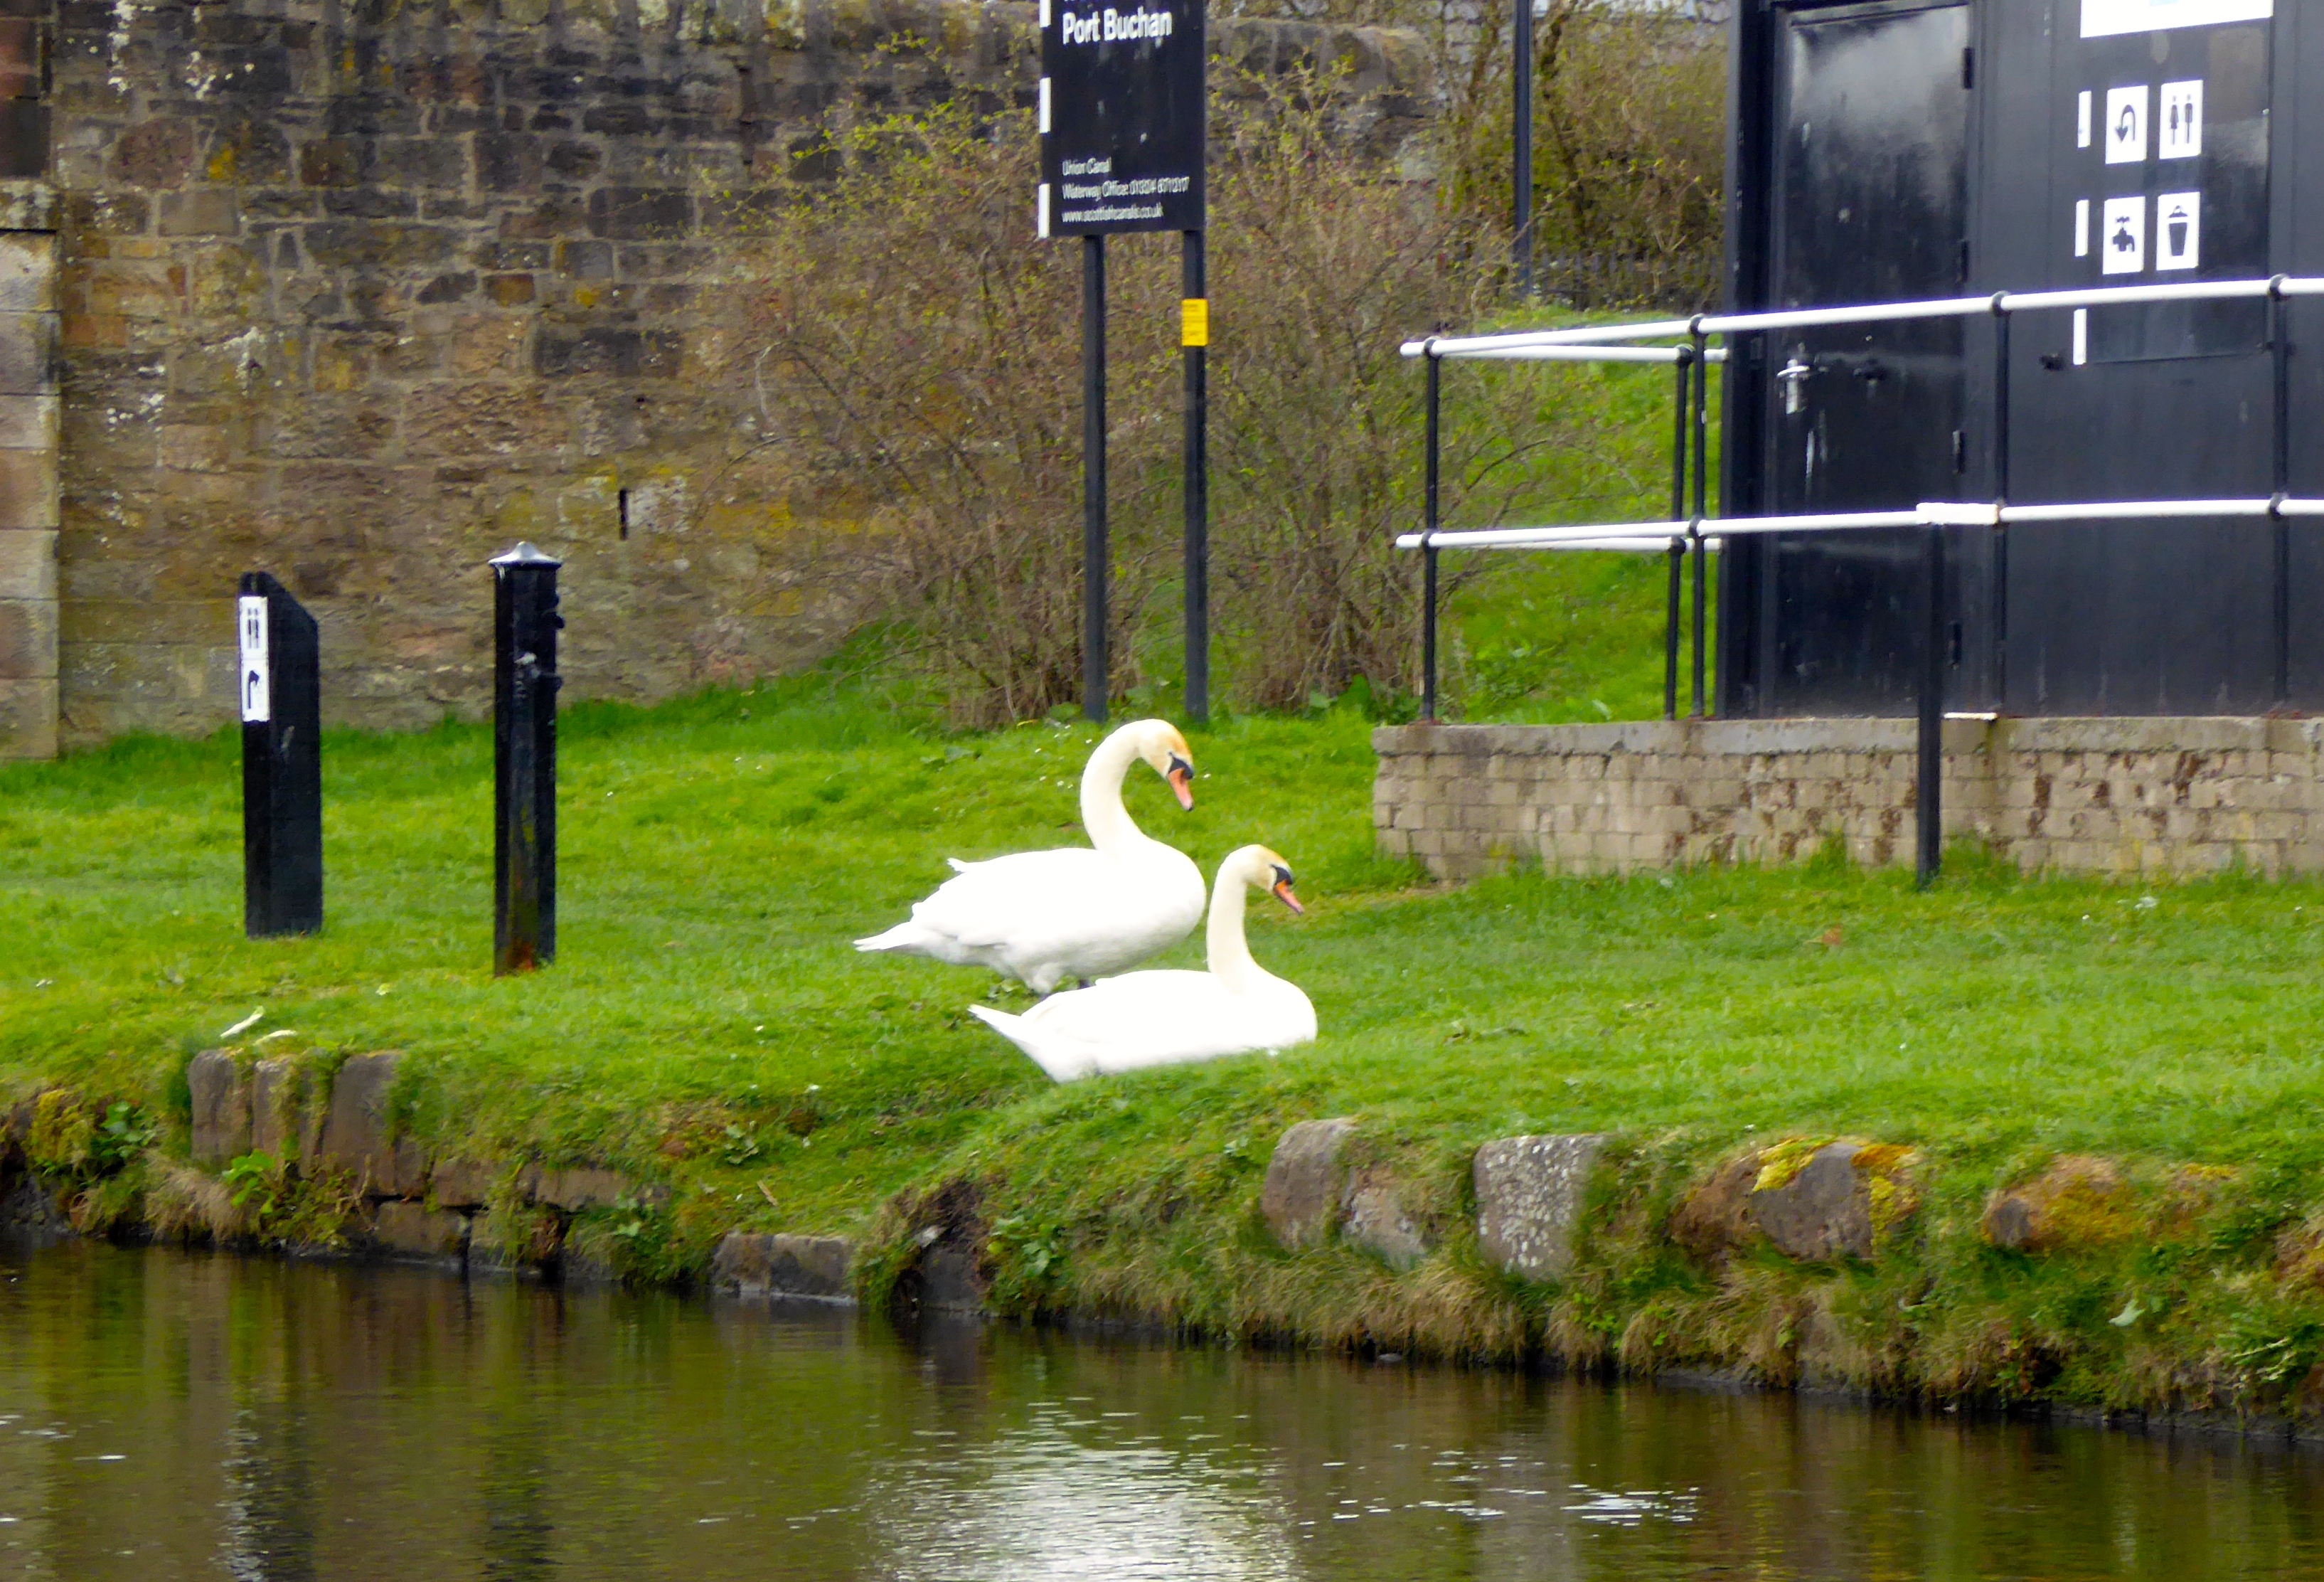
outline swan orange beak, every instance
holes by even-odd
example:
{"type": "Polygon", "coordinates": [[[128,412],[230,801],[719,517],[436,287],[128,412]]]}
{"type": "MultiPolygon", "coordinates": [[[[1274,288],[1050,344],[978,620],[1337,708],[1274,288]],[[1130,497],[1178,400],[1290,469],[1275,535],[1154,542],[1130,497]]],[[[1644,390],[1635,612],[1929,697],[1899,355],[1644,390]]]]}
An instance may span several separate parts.
{"type": "Polygon", "coordinates": [[[1272,887],[1272,892],[1294,914],[1304,915],[1305,909],[1294,893],[1291,882],[1287,879],[1279,882],[1272,887]]]}
{"type": "Polygon", "coordinates": [[[1182,761],[1174,759],[1166,776],[1183,810],[1191,810],[1194,805],[1191,767],[1182,761]]]}

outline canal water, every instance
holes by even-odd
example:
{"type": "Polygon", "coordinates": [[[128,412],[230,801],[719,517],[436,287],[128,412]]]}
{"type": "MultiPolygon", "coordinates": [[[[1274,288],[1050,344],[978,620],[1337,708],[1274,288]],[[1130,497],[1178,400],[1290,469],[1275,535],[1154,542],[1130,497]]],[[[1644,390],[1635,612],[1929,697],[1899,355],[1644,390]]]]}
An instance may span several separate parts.
{"type": "Polygon", "coordinates": [[[1071,1340],[960,1323],[899,1332],[870,1318],[358,1269],[74,1244],[33,1253],[0,1244],[0,1577],[83,1582],[194,1578],[525,1582],[529,1579],[1521,1579],[2312,1578],[2324,1574],[2324,1457],[2238,1443],[1933,1418],[1808,1399],[1600,1385],[1492,1373],[1071,1340]]]}

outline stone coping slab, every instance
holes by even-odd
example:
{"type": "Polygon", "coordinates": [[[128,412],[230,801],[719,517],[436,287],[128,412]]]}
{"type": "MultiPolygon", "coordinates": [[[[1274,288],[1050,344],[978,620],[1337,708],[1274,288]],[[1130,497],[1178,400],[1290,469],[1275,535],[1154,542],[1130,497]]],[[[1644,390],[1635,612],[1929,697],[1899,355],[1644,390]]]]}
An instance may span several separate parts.
{"type": "MultiPolygon", "coordinates": [[[[1558,725],[1416,724],[1375,727],[1371,740],[1379,754],[1606,754],[1617,753],[1751,755],[1827,752],[1916,752],[1917,722],[1882,716],[1814,718],[1667,720],[1558,725]]],[[[2205,716],[1948,718],[1943,728],[1947,754],[1986,751],[2116,753],[2270,751],[2309,754],[2324,747],[2324,718],[2205,716]]]]}

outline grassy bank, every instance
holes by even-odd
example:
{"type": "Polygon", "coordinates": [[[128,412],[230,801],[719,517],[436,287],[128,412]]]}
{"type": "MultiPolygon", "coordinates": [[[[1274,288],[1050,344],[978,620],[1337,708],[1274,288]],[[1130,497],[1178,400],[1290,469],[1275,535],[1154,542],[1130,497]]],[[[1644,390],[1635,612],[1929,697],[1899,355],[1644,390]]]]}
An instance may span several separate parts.
{"type": "Polygon", "coordinates": [[[1040,725],[968,738],[924,734],[871,702],[804,683],[641,710],[583,708],[566,728],[560,958],[536,978],[491,978],[487,732],[470,726],[327,745],[330,927],[320,939],[252,943],[240,938],[237,779],[233,743],[133,742],[59,763],[0,769],[0,1099],[59,1083],[143,1107],[183,1150],[184,1061],[254,1013],[265,1053],[407,1050],[404,1123],[442,1149],[556,1163],[597,1160],[676,1189],[670,1208],[625,1220],[609,1254],[646,1276],[696,1271],[733,1226],[849,1234],[891,1270],[923,1195],[947,1180],[976,1187],[1000,1306],[1166,1318],[1212,1331],[1507,1355],[1540,1344],[1578,1359],[1741,1366],[1778,1381],[1805,1370],[1878,1385],[2130,1404],[2299,1405],[2324,1354],[2324,1302],[2308,1218],[2324,1196],[2318,958],[2324,887],[2233,878],[2149,890],[1995,873],[1963,853],[1933,894],[1839,865],[1592,882],[1525,874],[1447,890],[1370,854],[1367,723],[1351,713],[1233,721],[1197,737],[1198,810],[1181,815],[1151,776],[1131,782],[1132,811],[1209,865],[1234,845],[1262,838],[1292,858],[1311,916],[1254,915],[1254,949],[1314,996],[1324,1036],[1308,1050],[1056,1087],[962,1009],[991,988],[982,974],[851,950],[940,877],[943,859],[1073,840],[1074,780],[1094,731],[1040,725]],[[1868,1264],[1795,1265],[1764,1247],[1692,1257],[1665,1235],[1671,1212],[1722,1158],[1775,1139],[1846,1134],[1911,1145],[1917,1208],[1868,1264]],[[1465,1193],[1473,1147],[1513,1133],[1615,1133],[1577,1278],[1563,1289],[1517,1285],[1478,1260],[1465,1193]],[[1388,1178],[1438,1250],[1406,1274],[1345,1245],[1295,1258],[1274,1248],[1254,1207],[1268,1154],[1286,1124],[1333,1114],[1360,1116],[1359,1155],[1388,1178]],[[1990,1247],[1977,1225],[1987,1192],[2080,1153],[2115,1160],[2114,1180],[2052,1252],[1990,1247]]]}

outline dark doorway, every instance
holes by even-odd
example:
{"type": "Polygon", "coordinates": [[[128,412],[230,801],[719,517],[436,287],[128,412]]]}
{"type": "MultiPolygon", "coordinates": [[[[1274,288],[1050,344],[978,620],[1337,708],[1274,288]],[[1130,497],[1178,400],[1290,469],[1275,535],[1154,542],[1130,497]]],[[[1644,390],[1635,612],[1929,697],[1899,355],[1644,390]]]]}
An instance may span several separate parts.
{"type": "MultiPolygon", "coordinates": [[[[1969,7],[1881,5],[1782,12],[1773,38],[1770,308],[1822,306],[1953,296],[1966,289],[1971,57],[1969,7]]],[[[1757,359],[1765,451],[1761,510],[1783,514],[1907,508],[1924,500],[1959,497],[1966,460],[1962,322],[1960,319],[1796,330],[1766,337],[1757,359]]],[[[1915,705],[1924,577],[1918,532],[1783,535],[1760,550],[1757,713],[1906,713],[1915,705]]],[[[1989,532],[1955,532],[1948,561],[1952,704],[1989,692],[1989,532]]]]}

